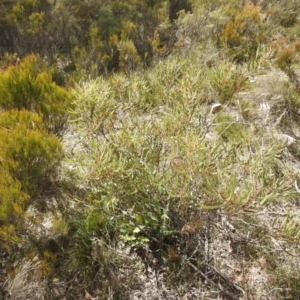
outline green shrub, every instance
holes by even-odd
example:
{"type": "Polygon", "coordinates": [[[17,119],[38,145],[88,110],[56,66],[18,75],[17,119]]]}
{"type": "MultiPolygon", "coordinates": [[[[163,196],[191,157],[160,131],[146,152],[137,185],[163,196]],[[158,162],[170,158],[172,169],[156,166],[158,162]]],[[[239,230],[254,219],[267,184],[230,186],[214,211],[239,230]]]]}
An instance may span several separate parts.
{"type": "MultiPolygon", "coordinates": [[[[74,230],[74,247],[68,249],[70,259],[66,264],[72,267],[69,275],[86,272],[88,278],[94,272],[91,268],[92,232],[96,240],[103,240],[113,248],[118,241],[134,250],[149,248],[157,260],[160,268],[167,271],[173,284],[192,278],[196,269],[202,270],[204,247],[198,240],[209,226],[203,215],[219,213],[234,218],[239,214],[243,222],[246,217],[262,210],[262,206],[275,201],[289,201],[295,194],[292,176],[279,161],[286,145],[264,132],[259,132],[251,122],[243,122],[235,107],[224,106],[225,112],[215,115],[209,113],[209,107],[205,104],[216,98],[226,104],[230,103],[237,92],[241,91],[246,82],[245,67],[216,59],[215,63],[206,65],[200,49],[186,58],[170,57],[147,71],[145,76],[139,72],[130,76],[120,75],[84,82],[74,90],[73,123],[83,141],[81,145],[84,151],[78,151],[71,159],[76,166],[77,184],[83,186],[90,196],[78,202],[78,208],[89,207],[91,211],[74,230]],[[187,262],[187,257],[193,257],[194,271],[187,262]]],[[[244,101],[239,108],[247,121],[254,119],[251,110],[257,110],[256,104],[244,101]]]]}
{"type": "Polygon", "coordinates": [[[222,113],[217,116],[217,117],[215,121],[216,123],[216,130],[219,135],[223,140],[232,142],[233,143],[237,143],[239,144],[248,140],[248,135],[245,127],[228,114],[222,113]]]}
{"type": "MultiPolygon", "coordinates": [[[[119,299],[126,299],[124,288],[120,282],[115,278],[118,276],[119,268],[122,263],[117,253],[113,247],[113,242],[108,240],[106,234],[109,229],[105,227],[109,220],[103,220],[103,214],[99,209],[98,211],[93,207],[81,213],[73,213],[70,218],[69,223],[69,230],[67,235],[63,244],[62,244],[66,251],[64,251],[59,259],[59,267],[56,271],[55,275],[63,280],[66,280],[71,277],[82,283],[79,287],[81,289],[92,290],[97,289],[101,290],[101,299],[105,299],[111,289],[115,295],[122,294],[119,299]]],[[[68,286],[68,295],[71,296],[78,291],[78,286],[71,283],[68,286]]]]}
{"type": "MultiPolygon", "coordinates": [[[[12,246],[19,242],[18,232],[22,227],[22,216],[24,208],[28,201],[28,197],[21,189],[21,183],[11,177],[7,170],[1,167],[0,170],[0,237],[1,243],[0,248],[10,252],[12,246]]],[[[2,158],[0,153],[0,160],[2,158]]]]}
{"type": "Polygon", "coordinates": [[[6,71],[0,72],[0,108],[5,110],[16,109],[20,110],[25,109],[39,114],[42,118],[48,130],[56,133],[62,130],[65,124],[67,117],[67,109],[70,103],[70,94],[64,89],[56,85],[53,81],[51,71],[42,66],[37,57],[32,55],[27,57],[19,64],[9,67],[6,71]]]}
{"type": "Polygon", "coordinates": [[[48,134],[41,119],[37,114],[22,110],[20,111],[13,110],[13,111],[4,112],[0,113],[0,159],[2,167],[7,170],[14,180],[18,180],[21,184],[21,189],[31,196],[34,196],[43,190],[44,186],[55,173],[63,154],[61,145],[56,136],[48,134]]]}
{"type": "Polygon", "coordinates": [[[1,176],[0,187],[1,185],[0,193],[0,197],[1,201],[0,206],[0,223],[3,224],[8,220],[13,220],[15,216],[20,214],[23,210],[23,205],[29,197],[21,191],[21,184],[10,176],[6,170],[1,169],[1,176]]]}
{"type": "Polygon", "coordinates": [[[275,26],[278,25],[285,27],[291,27],[297,23],[297,19],[299,15],[300,7],[300,3],[299,1],[289,0],[275,0],[271,1],[267,0],[263,0],[260,4],[270,19],[270,20],[275,26]]]}
{"type": "Polygon", "coordinates": [[[221,63],[213,67],[207,72],[210,84],[217,93],[218,95],[218,101],[222,103],[232,103],[233,98],[234,94],[244,89],[247,83],[247,79],[243,72],[239,67],[234,64],[230,63],[221,63]]]}
{"type": "Polygon", "coordinates": [[[232,21],[227,22],[222,30],[219,38],[219,42],[226,45],[231,51],[233,55],[235,60],[240,61],[246,60],[255,55],[257,49],[259,45],[267,41],[267,23],[264,22],[260,13],[262,9],[258,6],[248,5],[247,4],[241,12],[237,12],[232,21]]]}
{"type": "Polygon", "coordinates": [[[295,77],[297,77],[294,69],[296,64],[299,63],[300,59],[299,55],[300,47],[300,42],[298,41],[297,41],[289,45],[282,45],[282,43],[275,44],[273,45],[276,49],[277,47],[276,56],[277,58],[276,63],[279,68],[283,71],[290,77],[291,81],[295,81],[295,77]]]}

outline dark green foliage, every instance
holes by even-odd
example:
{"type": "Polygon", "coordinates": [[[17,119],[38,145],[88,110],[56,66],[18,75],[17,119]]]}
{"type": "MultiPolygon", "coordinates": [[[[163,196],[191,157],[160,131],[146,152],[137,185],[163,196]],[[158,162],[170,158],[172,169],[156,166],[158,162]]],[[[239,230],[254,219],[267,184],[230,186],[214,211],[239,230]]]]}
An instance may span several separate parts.
{"type": "Polygon", "coordinates": [[[50,52],[47,50],[50,44],[47,35],[47,25],[50,20],[51,6],[49,2],[45,0],[22,0],[13,5],[11,12],[7,14],[6,19],[11,23],[16,30],[11,38],[15,41],[15,51],[17,51],[19,55],[24,55],[29,54],[34,52],[43,55],[50,52]]]}
{"type": "MultiPolygon", "coordinates": [[[[16,32],[15,28],[11,25],[9,21],[4,18],[1,18],[1,15],[0,18],[0,55],[6,52],[13,52],[14,50],[14,40],[9,37],[14,36],[12,35],[16,34],[16,32]]],[[[1,6],[0,9],[1,11],[1,6]]]]}
{"type": "Polygon", "coordinates": [[[178,17],[178,13],[182,10],[184,10],[186,12],[190,12],[192,11],[192,7],[189,0],[169,0],[169,19],[172,21],[176,20],[178,17]]]}
{"type": "Polygon", "coordinates": [[[33,53],[45,58],[52,63],[64,61],[68,64],[72,63],[77,65],[78,72],[86,72],[93,68],[96,75],[110,71],[118,70],[119,66],[116,57],[115,49],[110,44],[111,37],[115,35],[120,39],[126,23],[131,22],[136,26],[137,30],[135,37],[128,37],[137,49],[140,61],[147,65],[151,62],[151,47],[147,37],[152,36],[155,29],[159,23],[158,9],[162,9],[164,1],[160,0],[156,1],[141,2],[132,0],[124,2],[117,0],[102,2],[96,0],[88,1],[63,1],[51,3],[43,0],[22,0],[11,5],[7,5],[0,22],[0,27],[3,38],[0,42],[0,54],[7,51],[15,52],[21,57],[33,53]],[[90,32],[97,28],[97,43],[102,45],[99,49],[94,48],[95,43],[91,41],[90,32]],[[85,59],[81,59],[84,52],[85,59]]]}
{"type": "Polygon", "coordinates": [[[114,16],[113,11],[107,8],[102,8],[99,12],[99,17],[96,21],[96,25],[99,30],[99,34],[98,36],[99,40],[109,40],[110,37],[117,32],[119,32],[121,27],[120,20],[114,16]],[[102,29],[106,28],[106,30],[102,29]]]}

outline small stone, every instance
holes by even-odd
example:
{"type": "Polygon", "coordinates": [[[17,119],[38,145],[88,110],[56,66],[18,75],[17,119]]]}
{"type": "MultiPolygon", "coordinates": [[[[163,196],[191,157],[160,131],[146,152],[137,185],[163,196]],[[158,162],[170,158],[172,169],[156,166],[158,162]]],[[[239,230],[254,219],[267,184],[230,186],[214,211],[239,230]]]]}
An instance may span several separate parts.
{"type": "Polygon", "coordinates": [[[211,108],[210,113],[214,114],[218,112],[222,109],[222,104],[216,103],[217,104],[213,104],[211,108]]]}

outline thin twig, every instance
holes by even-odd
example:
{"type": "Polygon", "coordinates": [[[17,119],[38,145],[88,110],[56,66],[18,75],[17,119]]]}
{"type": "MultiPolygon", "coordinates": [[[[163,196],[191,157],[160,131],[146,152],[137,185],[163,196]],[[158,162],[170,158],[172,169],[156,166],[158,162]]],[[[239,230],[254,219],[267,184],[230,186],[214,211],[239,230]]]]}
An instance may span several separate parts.
{"type": "Polygon", "coordinates": [[[232,293],[224,289],[220,288],[220,286],[213,281],[205,274],[195,266],[189,261],[186,261],[186,263],[192,267],[195,270],[211,285],[218,289],[220,293],[222,293],[228,297],[233,300],[239,300],[239,298],[232,293]]]}
{"type": "Polygon", "coordinates": [[[245,292],[242,288],[232,281],[230,280],[224,275],[214,267],[210,265],[209,268],[213,269],[223,280],[227,282],[227,284],[231,285],[236,289],[243,293],[244,295],[245,293],[245,292]]]}

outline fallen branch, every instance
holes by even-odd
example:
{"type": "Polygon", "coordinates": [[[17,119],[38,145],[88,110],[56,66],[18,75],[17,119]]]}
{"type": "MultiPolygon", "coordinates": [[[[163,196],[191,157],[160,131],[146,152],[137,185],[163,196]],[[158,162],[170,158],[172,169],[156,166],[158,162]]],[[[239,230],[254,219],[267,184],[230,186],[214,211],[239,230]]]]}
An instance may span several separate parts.
{"type": "Polygon", "coordinates": [[[196,271],[211,285],[218,289],[220,293],[222,293],[228,297],[233,300],[239,300],[239,297],[236,296],[232,293],[222,288],[221,285],[216,284],[213,280],[212,280],[205,274],[195,266],[189,261],[186,261],[188,265],[189,265],[196,271]]]}

